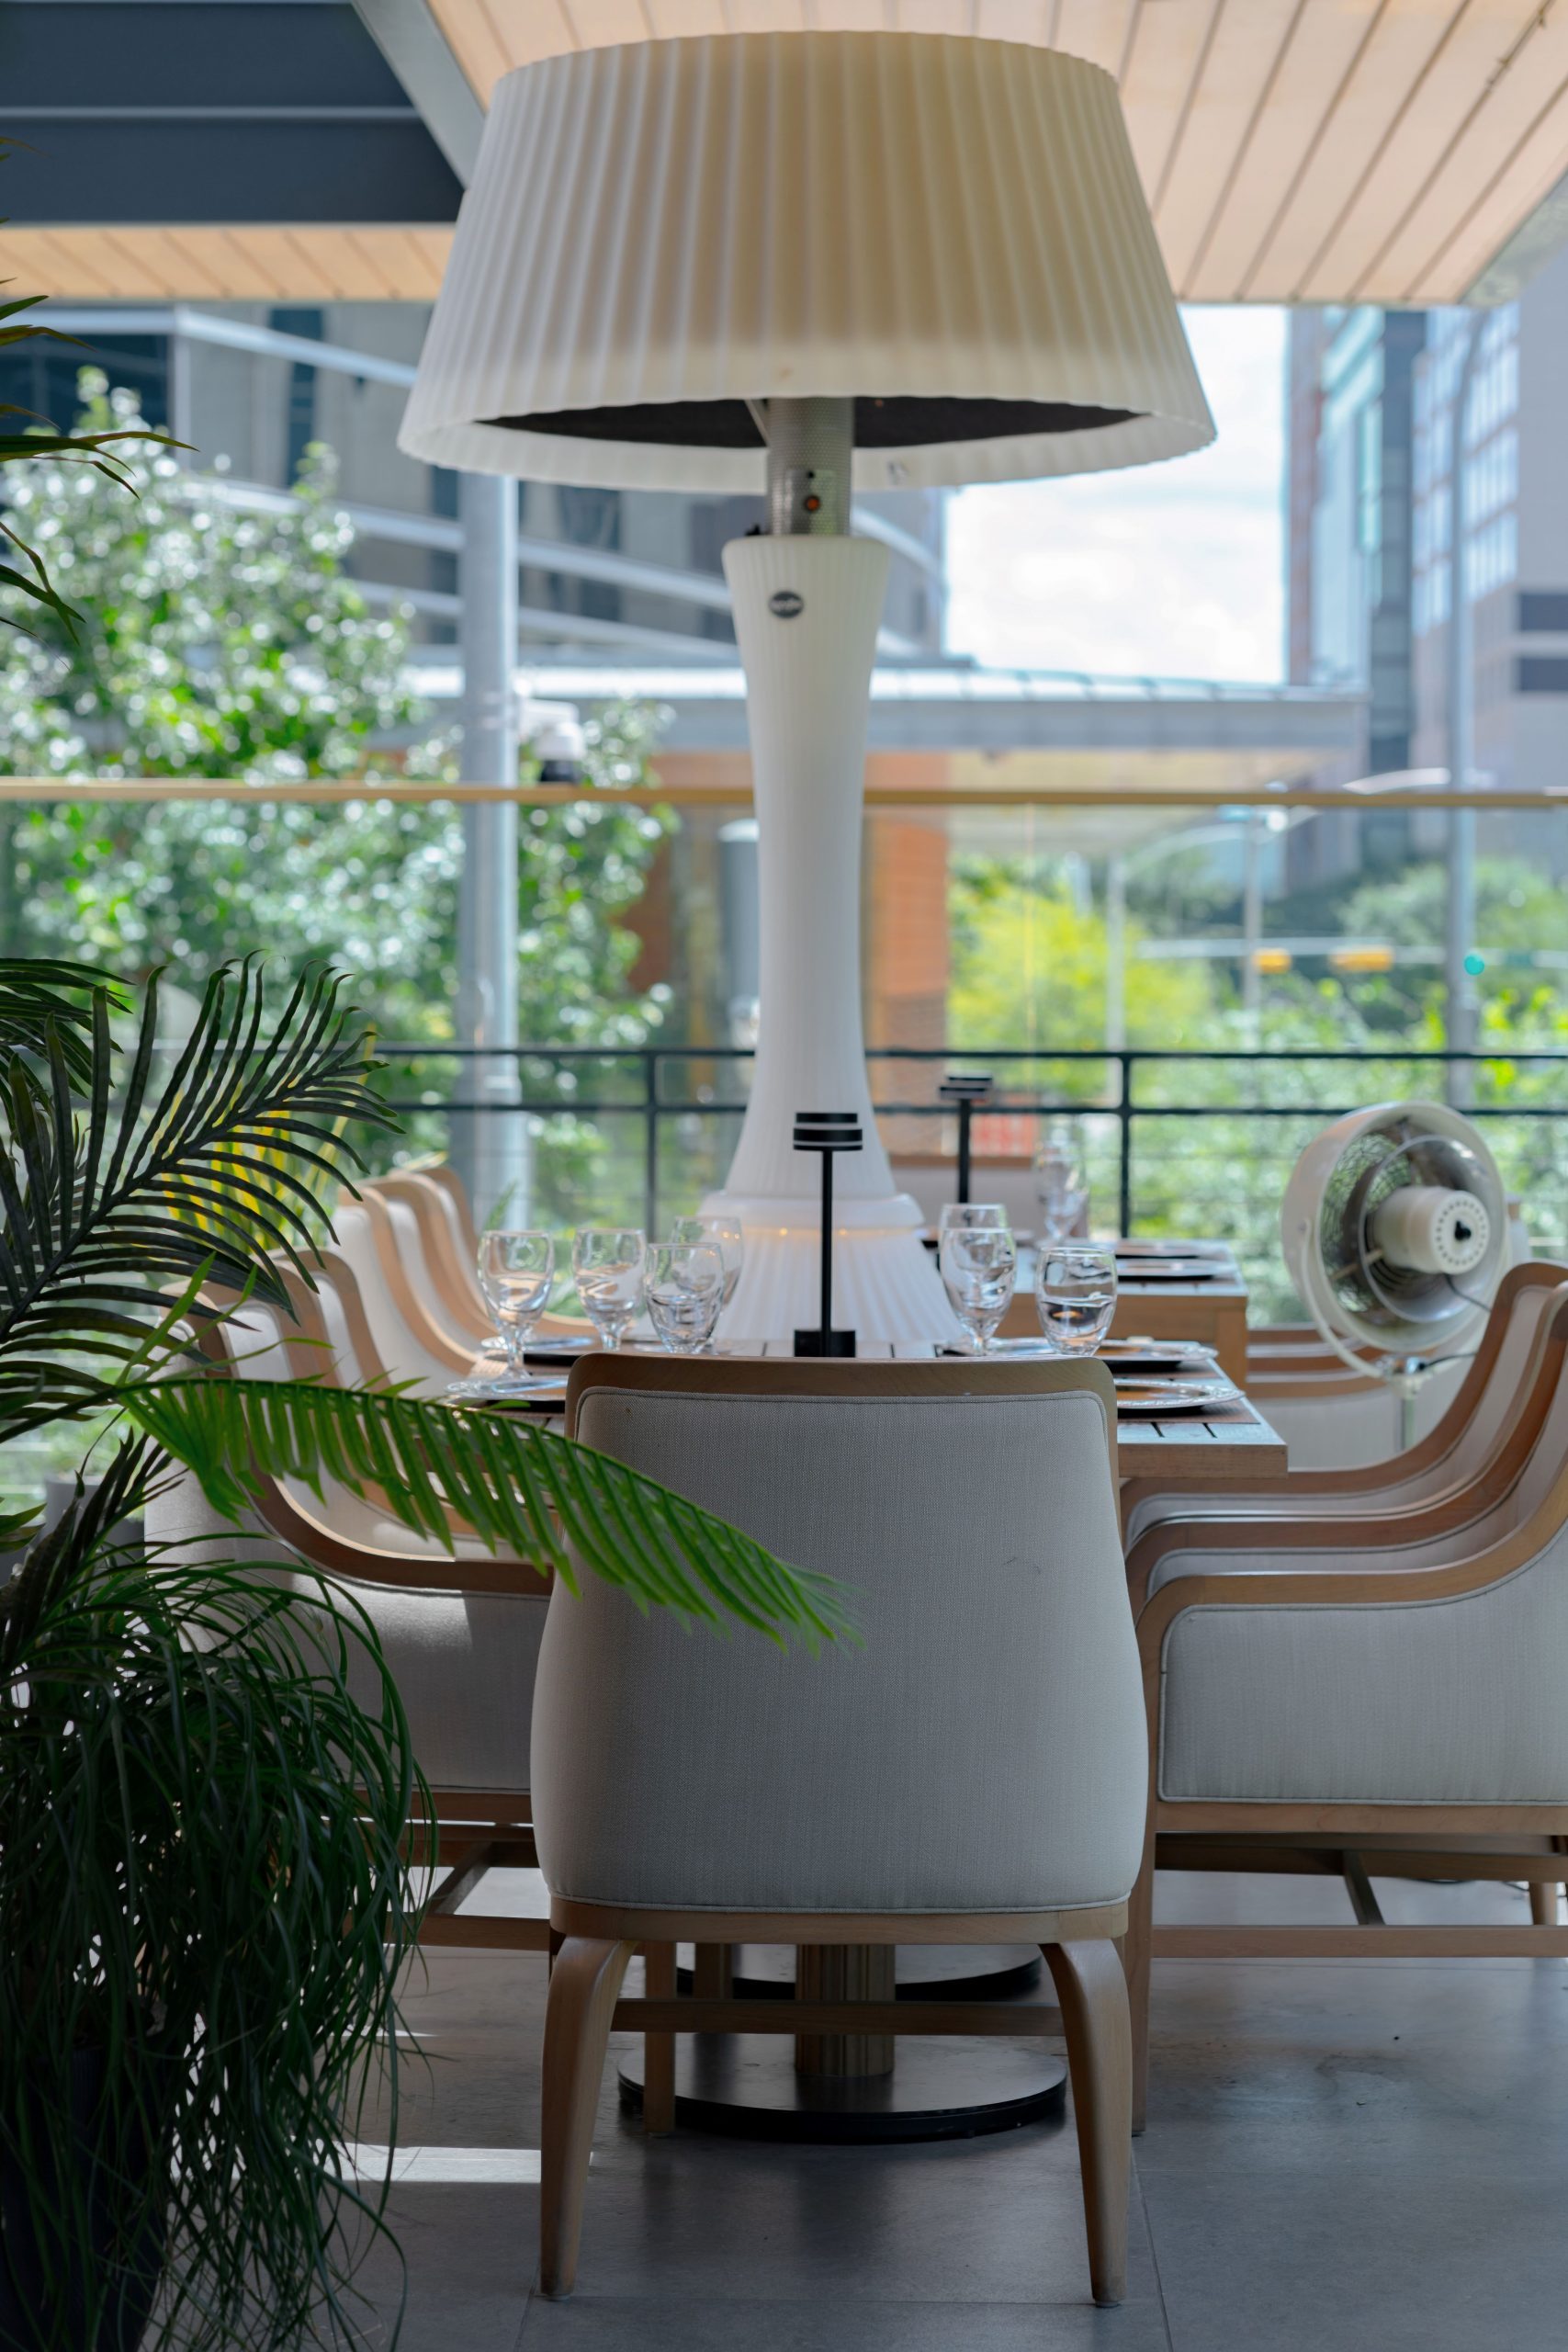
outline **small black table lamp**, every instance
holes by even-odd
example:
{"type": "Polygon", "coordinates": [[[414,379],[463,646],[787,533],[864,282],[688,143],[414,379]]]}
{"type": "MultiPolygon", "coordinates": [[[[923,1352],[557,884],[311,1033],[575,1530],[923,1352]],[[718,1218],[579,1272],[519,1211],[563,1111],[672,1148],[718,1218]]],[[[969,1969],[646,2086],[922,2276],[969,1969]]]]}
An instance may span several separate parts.
{"type": "Polygon", "coordinates": [[[820,1328],[795,1330],[794,1352],[796,1357],[855,1357],[857,1333],[852,1329],[834,1329],[831,1325],[833,1156],[863,1149],[863,1132],[856,1114],[849,1113],[796,1113],[794,1129],[794,1148],[822,1155],[820,1254],[820,1328]]]}
{"type": "Polygon", "coordinates": [[[958,1120],[957,1179],[956,1202],[966,1204],[970,1199],[971,1177],[971,1123],[974,1111],[989,1101],[995,1085],[991,1075],[984,1073],[953,1074],[939,1085],[940,1099],[956,1105],[958,1120]]]}

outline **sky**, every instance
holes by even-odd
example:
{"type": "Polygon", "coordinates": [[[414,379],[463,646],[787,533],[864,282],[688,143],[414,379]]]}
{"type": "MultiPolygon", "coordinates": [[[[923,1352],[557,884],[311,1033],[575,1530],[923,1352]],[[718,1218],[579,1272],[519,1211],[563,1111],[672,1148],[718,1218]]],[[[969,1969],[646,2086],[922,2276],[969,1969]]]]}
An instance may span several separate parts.
{"type": "Polygon", "coordinates": [[[948,503],[948,650],[992,665],[1255,681],[1280,679],[1283,673],[1282,494],[1285,313],[1266,308],[1194,308],[1183,311],[1189,337],[1217,428],[1216,443],[1194,455],[1121,472],[964,490],[948,503]]]}

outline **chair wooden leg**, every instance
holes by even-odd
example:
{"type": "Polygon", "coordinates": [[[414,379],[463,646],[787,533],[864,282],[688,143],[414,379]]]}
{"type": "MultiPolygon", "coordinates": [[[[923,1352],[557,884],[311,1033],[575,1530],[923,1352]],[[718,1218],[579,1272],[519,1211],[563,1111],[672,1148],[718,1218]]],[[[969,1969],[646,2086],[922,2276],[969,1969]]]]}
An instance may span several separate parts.
{"type": "Polygon", "coordinates": [[[635,1946],[632,1942],[568,1937],[558,1953],[550,1978],[546,2017],[543,2065],[540,2281],[542,2293],[553,2299],[569,2295],[573,2285],[594,2123],[614,2009],[635,1946]]]}
{"type": "MultiPolygon", "coordinates": [[[[675,2118],[674,2085],[676,2038],[673,2034],[650,2032],[644,2036],[644,2084],[641,2123],[646,2135],[663,2135],[673,2132],[675,2118]]],[[[674,1944],[649,1944],[645,1949],[646,1993],[649,1999],[673,1999],[677,1989],[676,1948],[674,1944]]]]}
{"type": "Polygon", "coordinates": [[[1555,1927],[1558,1923],[1558,1901],[1560,1890],[1557,1883],[1533,1881],[1529,1884],[1532,1923],[1539,1926],[1555,1927]]]}
{"type": "Polygon", "coordinates": [[[1132,2132],[1136,2137],[1145,2129],[1149,2062],[1149,2018],[1155,1848],[1152,1831],[1146,1842],[1144,1862],[1129,1900],[1127,1930],[1122,1947],[1131,2019],[1132,2051],[1132,2132]]]}
{"type": "Polygon", "coordinates": [[[1077,2132],[1093,2299],[1100,2306],[1121,2303],[1126,2291],[1131,2139],[1132,2056],[1127,1983],[1116,1948],[1106,1939],[1042,1947],[1061,2004],[1077,2132]]]}
{"type": "Polygon", "coordinates": [[[735,1947],[728,1945],[697,1943],[694,1949],[693,1991],[696,1998],[728,1999],[733,1996],[733,1969],[735,1947]]]}

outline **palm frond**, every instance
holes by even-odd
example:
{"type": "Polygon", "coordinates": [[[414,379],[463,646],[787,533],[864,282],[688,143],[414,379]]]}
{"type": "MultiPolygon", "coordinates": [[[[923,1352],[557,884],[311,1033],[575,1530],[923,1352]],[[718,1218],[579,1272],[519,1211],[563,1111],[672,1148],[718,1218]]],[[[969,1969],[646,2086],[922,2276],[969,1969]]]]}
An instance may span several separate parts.
{"type": "MultiPolygon", "coordinates": [[[[0,420],[22,419],[21,428],[0,426],[0,467],[44,458],[85,463],[132,496],[138,495],[138,482],[116,446],[129,441],[166,449],[187,447],[166,434],[140,425],[91,433],[60,432],[52,423],[10,402],[0,403],[0,420]]],[[[7,545],[26,559],[27,570],[0,560],[0,584],[21,594],[53,616],[65,636],[74,641],[84,616],[55,590],[44,561],[0,513],[0,546],[7,545]]],[[[77,340],[30,317],[45,300],[44,296],[17,296],[0,303],[0,348],[33,339],[69,344],[77,340]]],[[[17,614],[0,609],[0,623],[30,635],[17,614]]],[[[0,162],[19,142],[0,139],[0,162]]]]}
{"type": "Polygon", "coordinates": [[[93,1071],[93,999],[96,991],[105,991],[108,1011],[122,1014],[130,1011],[130,1001],[108,975],[97,968],[60,961],[0,957],[0,1077],[8,1077],[10,1067],[20,1057],[37,1065],[47,1057],[51,1029],[57,1035],[67,1076],[79,1091],[91,1087],[93,1071]]]}
{"type": "Polygon", "coordinates": [[[353,2281],[370,2238],[386,2237],[384,2185],[363,2191],[344,2156],[383,2066],[389,2136],[397,2130],[397,1976],[414,1939],[414,1890],[400,1849],[410,1821],[429,1826],[429,1797],[412,1754],[407,1722],[368,1618],[324,1579],[280,1586],[261,1570],[121,1550],[107,1536],[115,1516],[156,1476],[154,1450],[137,1440],[120,1450],[95,1497],[79,1497],[13,1581],[0,1631],[0,2091],[7,2173],[6,2227],[40,2247],[47,2276],[32,2339],[56,2352],[107,2339],[131,2251],[151,2243],[164,2280],[154,2339],[200,2352],[237,2346],[362,2342],[369,2314],[353,2281]],[[102,2053],[102,2088],[92,2125],[110,2178],[107,2195],[83,2163],[73,2072],[82,2052],[102,2053]]]}
{"type": "Polygon", "coordinates": [[[335,975],[322,971],[302,977],[270,1025],[260,969],[252,962],[214,975],[171,1072],[157,1086],[157,980],[148,984],[138,1036],[117,1100],[109,990],[95,986],[87,1009],[74,1007],[60,981],[53,990],[73,1018],[62,1026],[46,986],[16,982],[12,1033],[30,1049],[13,1052],[7,1071],[0,1035],[0,1428],[94,1403],[105,1369],[121,1374],[142,1355],[149,1323],[164,1316],[163,1288],[201,1273],[219,1285],[286,1305],[285,1291],[269,1252],[288,1258],[310,1283],[308,1257],[324,1227],[316,1179],[344,1180],[359,1160],[344,1135],[348,1123],[391,1124],[368,1084],[376,1068],[335,975]]]}
{"type": "Polygon", "coordinates": [[[320,1495],[324,1476],[361,1496],[373,1487],[403,1524],[450,1551],[454,1547],[447,1506],[485,1543],[556,1572],[575,1591],[579,1562],[644,1608],[656,1604],[716,1626],[735,1619],[783,1644],[793,1634],[808,1647],[853,1637],[844,1591],[831,1578],[783,1563],[753,1539],[612,1458],[503,1412],[454,1409],[384,1390],[345,1390],[310,1381],[265,1381],[182,1375],[131,1384],[119,1394],[132,1421],[194,1473],[215,1510],[238,1520],[271,1478],[300,1479],[320,1495]]]}

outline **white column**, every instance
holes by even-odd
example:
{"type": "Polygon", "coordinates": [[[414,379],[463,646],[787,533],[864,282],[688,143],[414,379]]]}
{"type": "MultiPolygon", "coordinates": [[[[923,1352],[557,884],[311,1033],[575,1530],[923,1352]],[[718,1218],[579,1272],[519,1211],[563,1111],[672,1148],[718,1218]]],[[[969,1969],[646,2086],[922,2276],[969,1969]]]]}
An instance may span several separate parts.
{"type": "MultiPolygon", "coordinates": [[[[515,782],[518,765],[516,484],[509,479],[465,473],[460,479],[463,693],[460,775],[464,782],[497,786],[515,782]]],[[[494,803],[466,803],[462,816],[464,850],[457,913],[458,992],[456,1023],[457,1043],[484,1049],[517,1045],[518,813],[514,801],[494,803]]],[[[526,1222],[529,1156],[524,1117],[506,1108],[520,1093],[515,1059],[498,1051],[493,1059],[482,1052],[460,1067],[456,1091],[459,1099],[495,1107],[453,1121],[452,1158],[465,1178],[479,1224],[502,1204],[506,1223],[526,1222]]]]}
{"type": "Polygon", "coordinates": [[[862,1120],[866,1148],[835,1163],[836,1318],[868,1339],[944,1339],[956,1329],[935,1271],[919,1238],[922,1217],[914,1200],[897,1193],[872,1113],[863,1040],[860,922],[864,753],[870,683],[889,560],[880,543],[840,536],[779,536],[741,539],[723,551],[748,691],[759,846],[760,1024],[751,1094],[728,1181],[715,1201],[743,1218],[748,1259],[725,1323],[735,1335],[778,1338],[815,1322],[819,1218],[818,1161],[793,1150],[792,1127],[797,1111],[853,1112],[862,1120]]]}

